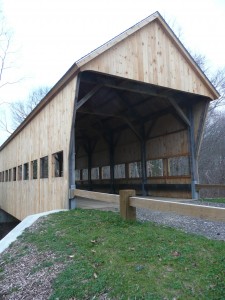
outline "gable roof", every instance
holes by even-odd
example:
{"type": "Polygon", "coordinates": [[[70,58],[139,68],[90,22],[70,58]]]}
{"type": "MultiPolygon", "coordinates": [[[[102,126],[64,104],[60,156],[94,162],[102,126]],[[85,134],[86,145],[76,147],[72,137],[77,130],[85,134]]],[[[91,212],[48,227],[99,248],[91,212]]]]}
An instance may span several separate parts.
{"type": "Polygon", "coordinates": [[[89,62],[125,39],[150,23],[157,20],[161,25],[180,51],[185,57],[196,73],[201,79],[208,88],[216,100],[220,96],[218,92],[200,68],[196,63],[182,43],[180,41],[160,14],[159,12],[155,12],[149,16],[128,29],[120,34],[86,55],[74,63],[71,67],[55,85],[36,107],[20,125],[14,132],[3,144],[0,148],[0,151],[30,122],[53,98],[69,81],[77,75],[82,67],[89,62]]]}
{"type": "Polygon", "coordinates": [[[79,68],[83,67],[83,66],[102,54],[111,48],[127,38],[150,23],[156,20],[158,21],[168,35],[191,66],[193,68],[197,75],[208,88],[212,94],[215,99],[219,98],[220,94],[218,92],[207,77],[194,60],[188,51],[181,42],[163,18],[159,12],[156,12],[141,21],[120,34],[104,44],[83,57],[74,64],[79,68]]]}

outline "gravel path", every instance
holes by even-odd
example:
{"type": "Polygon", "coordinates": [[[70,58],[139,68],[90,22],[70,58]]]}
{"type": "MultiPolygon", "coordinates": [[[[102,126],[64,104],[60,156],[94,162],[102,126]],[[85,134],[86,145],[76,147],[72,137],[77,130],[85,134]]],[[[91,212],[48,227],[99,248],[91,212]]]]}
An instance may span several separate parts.
{"type": "MultiPolygon", "coordinates": [[[[137,216],[139,220],[144,221],[151,221],[160,224],[180,229],[184,231],[184,232],[202,235],[210,239],[221,240],[225,241],[225,222],[220,222],[210,221],[198,218],[191,217],[178,215],[174,213],[161,212],[157,211],[153,211],[145,209],[137,209],[137,216]]],[[[190,201],[187,203],[192,203],[194,204],[212,206],[221,207],[225,208],[225,204],[205,202],[199,201],[190,201]]]]}

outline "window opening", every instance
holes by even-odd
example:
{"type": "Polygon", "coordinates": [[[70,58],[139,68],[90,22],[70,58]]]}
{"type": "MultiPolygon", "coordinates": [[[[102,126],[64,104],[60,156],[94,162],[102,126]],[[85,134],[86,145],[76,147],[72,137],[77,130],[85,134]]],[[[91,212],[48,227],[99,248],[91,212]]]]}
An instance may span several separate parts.
{"type": "Polygon", "coordinates": [[[95,180],[99,179],[99,167],[95,167],[91,169],[91,179],[95,180]]]}
{"type": "Polygon", "coordinates": [[[162,159],[159,159],[155,160],[151,160],[147,161],[147,177],[154,177],[163,176],[163,161],[162,159]]]}
{"type": "Polygon", "coordinates": [[[75,172],[75,179],[76,181],[80,181],[81,179],[81,175],[80,177],[81,173],[79,169],[76,169],[75,172]]]}
{"type": "Polygon", "coordinates": [[[37,179],[37,166],[38,168],[37,164],[37,160],[35,160],[31,162],[31,178],[33,179],[37,179]]]}
{"type": "Polygon", "coordinates": [[[88,169],[83,169],[82,172],[82,180],[88,180],[88,169]]]}
{"type": "Polygon", "coordinates": [[[118,164],[114,166],[114,178],[116,179],[125,178],[125,164],[118,164]]]}
{"type": "Polygon", "coordinates": [[[189,158],[186,156],[179,156],[181,157],[176,157],[170,158],[168,159],[169,173],[170,176],[181,176],[190,175],[190,171],[189,158]]]}
{"type": "Polygon", "coordinates": [[[142,174],[141,162],[131,162],[133,163],[129,163],[129,178],[139,178],[143,175],[142,174]]]}
{"type": "Polygon", "coordinates": [[[54,171],[54,177],[63,177],[63,151],[59,151],[61,152],[58,152],[54,154],[53,155],[54,171]]]}
{"type": "Polygon", "coordinates": [[[46,157],[42,157],[40,160],[40,178],[48,178],[48,156],[44,156],[46,157]]]}
{"type": "Polygon", "coordinates": [[[22,165],[18,166],[18,181],[21,181],[22,179],[22,165]]]}
{"type": "Polygon", "coordinates": [[[110,166],[103,166],[101,169],[101,173],[102,179],[110,179],[110,166]]]}
{"type": "Polygon", "coordinates": [[[13,181],[16,181],[16,167],[14,167],[13,170],[13,181]]]}
{"type": "Polygon", "coordinates": [[[0,172],[0,182],[3,182],[4,180],[4,172],[0,172]]]}
{"type": "Polygon", "coordinates": [[[24,166],[23,178],[24,180],[28,180],[29,178],[29,164],[27,163],[25,163],[24,166]]]}
{"type": "Polygon", "coordinates": [[[6,170],[5,173],[5,182],[8,182],[8,170],[6,170]]]}

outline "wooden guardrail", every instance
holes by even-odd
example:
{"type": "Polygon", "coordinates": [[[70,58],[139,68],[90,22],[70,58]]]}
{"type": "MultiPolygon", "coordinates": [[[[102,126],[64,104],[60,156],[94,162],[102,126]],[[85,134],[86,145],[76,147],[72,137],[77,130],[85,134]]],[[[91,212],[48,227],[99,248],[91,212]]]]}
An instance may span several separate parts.
{"type": "Polygon", "coordinates": [[[121,190],[119,195],[109,194],[76,189],[72,191],[74,197],[80,197],[95,200],[107,202],[115,203],[119,204],[120,208],[120,213],[122,218],[128,220],[136,220],[136,208],[144,208],[157,211],[172,212],[177,214],[195,217],[206,219],[214,221],[225,221],[225,208],[185,203],[183,203],[172,201],[159,200],[148,198],[135,197],[135,190],[121,190]]]}
{"type": "Polygon", "coordinates": [[[195,187],[196,185],[196,190],[198,191],[202,189],[218,189],[225,190],[225,185],[223,184],[196,184],[195,187]]]}
{"type": "Polygon", "coordinates": [[[114,203],[118,203],[119,205],[120,197],[121,196],[114,194],[103,193],[97,192],[88,191],[84,190],[76,189],[74,190],[73,191],[73,196],[75,196],[89,199],[101,201],[106,202],[114,203]]]}
{"type": "Polygon", "coordinates": [[[225,221],[225,208],[215,207],[211,206],[199,205],[184,203],[168,201],[139,198],[137,197],[131,197],[130,200],[130,206],[135,207],[143,208],[160,211],[169,212],[173,212],[182,215],[190,216],[205,219],[216,221],[225,221]]]}

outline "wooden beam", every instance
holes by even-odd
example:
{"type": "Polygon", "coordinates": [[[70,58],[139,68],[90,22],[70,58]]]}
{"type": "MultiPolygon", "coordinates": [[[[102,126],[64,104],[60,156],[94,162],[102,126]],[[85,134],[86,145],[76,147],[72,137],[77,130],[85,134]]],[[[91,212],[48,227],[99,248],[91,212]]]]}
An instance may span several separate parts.
{"type": "Polygon", "coordinates": [[[218,189],[225,190],[225,185],[223,184],[196,184],[196,190],[198,190],[198,191],[202,189],[218,189]]]}
{"type": "Polygon", "coordinates": [[[145,196],[147,195],[146,187],[147,181],[146,158],[146,139],[145,128],[143,124],[140,131],[142,139],[140,141],[141,160],[141,164],[142,178],[141,177],[142,183],[142,195],[145,196]]]}
{"type": "Polygon", "coordinates": [[[199,156],[202,140],[203,136],[204,128],[206,120],[206,118],[210,102],[211,101],[206,101],[208,102],[205,102],[204,108],[203,108],[200,119],[199,126],[197,134],[196,143],[196,158],[200,157],[199,156]]]}
{"type": "Polygon", "coordinates": [[[123,79],[123,80],[116,78],[103,76],[99,74],[90,74],[85,73],[87,74],[82,74],[82,81],[95,84],[101,84],[106,87],[118,90],[132,92],[140,94],[144,94],[146,95],[159,97],[166,98],[169,96],[164,92],[167,91],[171,93],[171,89],[167,88],[163,88],[164,93],[162,95],[162,88],[158,86],[136,81],[123,79]]]}
{"type": "Polygon", "coordinates": [[[103,193],[98,192],[94,192],[82,190],[77,189],[73,191],[73,196],[89,199],[101,201],[106,202],[115,203],[119,204],[119,200],[120,196],[118,195],[103,193]]]}
{"type": "Polygon", "coordinates": [[[158,200],[147,198],[130,197],[130,201],[129,202],[132,207],[144,208],[152,210],[159,211],[172,212],[178,214],[183,215],[216,221],[221,221],[225,222],[225,208],[216,207],[200,205],[196,205],[192,204],[175,202],[169,201],[158,200]]]}
{"type": "Polygon", "coordinates": [[[135,128],[133,124],[126,118],[124,116],[112,114],[108,114],[96,112],[84,111],[78,111],[77,113],[87,114],[99,116],[105,117],[116,118],[120,119],[125,123],[126,123],[129,128],[134,132],[136,136],[140,139],[142,138],[139,133],[135,128]]]}
{"type": "MultiPolygon", "coordinates": [[[[115,146],[114,136],[113,132],[109,132],[109,139],[108,143],[109,149],[110,167],[110,179],[111,185],[110,189],[111,193],[115,193],[115,174],[114,170],[115,162],[115,146]]],[[[107,141],[107,138],[106,139],[107,141]]]]}
{"type": "Polygon", "coordinates": [[[176,102],[173,98],[169,97],[167,97],[167,98],[171,104],[175,109],[181,119],[190,127],[190,122],[186,115],[185,115],[183,111],[176,102]]]}
{"type": "MultiPolygon", "coordinates": [[[[158,200],[150,198],[143,198],[134,196],[135,191],[130,191],[128,197],[127,192],[124,196],[122,191],[120,191],[120,196],[111,194],[87,191],[83,190],[76,189],[71,191],[71,197],[78,197],[95,200],[106,202],[115,203],[119,204],[121,196],[127,198],[122,200],[123,203],[120,206],[124,212],[125,216],[127,215],[127,209],[132,208],[142,208],[149,209],[155,211],[173,212],[174,213],[193,217],[215,221],[221,221],[225,222],[225,208],[193,204],[176,202],[172,201],[158,200]]],[[[130,209],[130,213],[134,216],[134,210],[130,209]]]]}
{"type": "Polygon", "coordinates": [[[142,140],[142,136],[140,134],[135,128],[134,126],[128,119],[124,118],[123,119],[124,121],[133,132],[138,138],[140,140],[142,140]]]}
{"type": "Polygon", "coordinates": [[[96,86],[88,93],[81,99],[77,102],[77,106],[76,108],[77,110],[88,101],[91,97],[97,93],[102,86],[103,85],[98,85],[96,86]]]}
{"type": "Polygon", "coordinates": [[[189,144],[190,160],[191,177],[191,181],[192,197],[194,199],[198,198],[198,194],[196,190],[196,184],[198,181],[197,165],[196,158],[195,143],[194,132],[194,128],[193,109],[191,105],[189,108],[189,113],[190,125],[188,129],[189,141],[188,139],[189,144]]]}
{"type": "Polygon", "coordinates": [[[156,119],[154,119],[149,127],[149,129],[147,131],[146,135],[146,139],[149,139],[150,137],[150,133],[151,135],[152,130],[156,123],[156,119]]]}
{"type": "MultiPolygon", "coordinates": [[[[75,173],[75,163],[76,150],[75,130],[76,111],[76,105],[78,97],[80,86],[80,76],[78,75],[76,83],[75,97],[74,102],[73,113],[73,117],[71,127],[70,140],[69,153],[69,157],[68,161],[69,165],[69,188],[74,190],[76,182],[75,173]]],[[[72,203],[70,199],[69,201],[69,205],[71,205],[72,203]]],[[[74,202],[72,206],[72,208],[75,204],[74,202]]]]}
{"type": "Polygon", "coordinates": [[[142,117],[137,111],[134,106],[130,105],[129,102],[129,101],[125,95],[125,93],[122,94],[117,91],[115,93],[116,95],[125,106],[126,110],[126,115],[128,111],[129,116],[130,116],[136,120],[141,120],[141,116],[142,117]]]}

